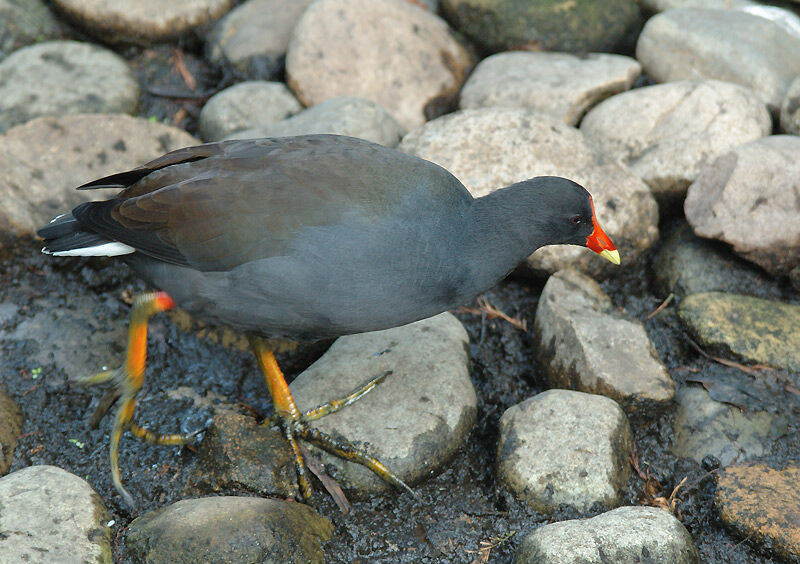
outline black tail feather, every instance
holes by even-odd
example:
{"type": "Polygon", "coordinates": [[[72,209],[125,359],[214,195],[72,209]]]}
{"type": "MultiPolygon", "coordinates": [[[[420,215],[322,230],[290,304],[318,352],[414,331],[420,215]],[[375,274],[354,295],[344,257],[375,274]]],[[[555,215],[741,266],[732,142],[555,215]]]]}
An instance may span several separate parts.
{"type": "Polygon", "coordinates": [[[91,247],[110,242],[109,240],[98,234],[82,230],[81,226],[70,212],[56,217],[48,224],[38,229],[37,234],[44,239],[44,245],[43,252],[51,253],[76,249],[91,247]]]}

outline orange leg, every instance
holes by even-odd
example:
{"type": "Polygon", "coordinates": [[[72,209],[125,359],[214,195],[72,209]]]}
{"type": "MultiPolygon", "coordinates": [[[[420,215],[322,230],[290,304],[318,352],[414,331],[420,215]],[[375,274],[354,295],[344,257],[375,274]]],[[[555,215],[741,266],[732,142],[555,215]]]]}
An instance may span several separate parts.
{"type": "Polygon", "coordinates": [[[272,398],[277,420],[280,424],[294,454],[300,490],[305,500],[310,498],[312,490],[306,465],[297,443],[298,436],[330,453],[340,458],[358,463],[368,468],[385,481],[396,487],[405,489],[416,497],[413,491],[401,480],[377,459],[371,456],[362,448],[343,440],[333,438],[319,430],[308,426],[308,422],[321,418],[351,404],[371,390],[392,372],[388,371],[372,380],[362,387],[343,398],[332,401],[301,414],[292,396],[288,385],[271,349],[264,339],[257,337],[250,337],[250,343],[258,364],[263,374],[272,398]]]}
{"type": "Polygon", "coordinates": [[[165,292],[151,292],[135,297],[131,313],[126,359],[122,367],[79,379],[80,384],[91,385],[113,380],[114,387],[104,396],[92,418],[93,425],[97,423],[102,416],[116,400],[120,401],[112,430],[109,451],[112,477],[112,481],[116,489],[129,505],[133,505],[133,499],[123,486],[121,480],[118,460],[119,456],[119,443],[123,431],[128,430],[136,437],[156,445],[181,445],[192,441],[197,433],[185,435],[181,434],[162,434],[148,430],[132,422],[135,406],[135,399],[144,382],[146,358],[147,322],[156,313],[173,308],[174,302],[165,292]]]}

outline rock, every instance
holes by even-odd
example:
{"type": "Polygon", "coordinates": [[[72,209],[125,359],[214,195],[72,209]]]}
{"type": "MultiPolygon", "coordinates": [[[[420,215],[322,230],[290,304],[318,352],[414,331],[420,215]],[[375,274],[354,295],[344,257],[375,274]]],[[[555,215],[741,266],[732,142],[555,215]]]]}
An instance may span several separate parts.
{"type": "Polygon", "coordinates": [[[330,539],[333,529],[331,523],[307,505],[283,500],[228,496],[182,500],[169,506],[160,508],[139,517],[130,524],[125,545],[135,562],[168,562],[177,564],[203,562],[252,562],[281,564],[322,563],[324,558],[320,545],[330,539]]]}
{"type": "Polygon", "coordinates": [[[764,549],[783,560],[793,562],[800,561],[800,495],[796,486],[800,480],[800,467],[790,466],[783,470],[775,470],[760,464],[749,466],[739,466],[726,469],[719,474],[715,500],[722,522],[751,543],[764,549]]]}
{"type": "Polygon", "coordinates": [[[471,63],[470,55],[453,37],[444,21],[424,9],[402,0],[320,0],[306,10],[296,27],[288,49],[286,64],[288,84],[305,106],[313,106],[326,99],[342,96],[357,96],[369,99],[382,106],[406,129],[418,126],[448,110],[453,104],[471,63]]]}
{"type": "Polygon", "coordinates": [[[642,8],[650,12],[660,12],[677,8],[698,8],[721,9],[733,9],[750,6],[755,3],[750,0],[641,0],[641,4],[642,8]]]}
{"type": "Polygon", "coordinates": [[[676,394],[677,410],[673,424],[674,439],[672,452],[679,457],[690,458],[700,463],[709,455],[716,457],[724,467],[738,461],[753,459],[767,454],[773,441],[787,430],[786,420],[774,417],[766,411],[753,409],[743,410],[736,406],[714,400],[708,392],[700,386],[692,385],[679,389],[676,394]]]}
{"type": "Polygon", "coordinates": [[[192,495],[214,493],[231,489],[240,489],[260,495],[272,495],[284,497],[297,497],[299,491],[296,485],[294,458],[283,434],[277,429],[257,424],[252,417],[230,412],[217,414],[203,437],[197,463],[187,483],[186,492],[192,495]]]}
{"type": "Polygon", "coordinates": [[[279,78],[284,68],[285,57],[291,34],[301,15],[313,0],[248,0],[231,11],[216,24],[206,43],[206,55],[212,63],[229,67],[238,78],[249,80],[273,80],[279,78]]]}
{"type": "Polygon", "coordinates": [[[638,5],[632,0],[576,0],[571,2],[549,1],[531,2],[527,0],[442,0],[442,9],[447,18],[461,31],[482,47],[492,52],[514,49],[523,49],[549,51],[565,51],[581,53],[596,51],[615,51],[624,46],[629,35],[633,34],[637,28],[640,15],[638,5]]]}
{"type": "Polygon", "coordinates": [[[601,103],[587,114],[581,125],[581,131],[615,159],[619,159],[628,166],[649,185],[660,204],[665,207],[682,200],[690,183],[694,181],[707,164],[734,147],[770,134],[772,127],[771,117],[765,106],[751,90],[720,81],[700,80],[673,82],[641,88],[615,96],[601,103]]]}
{"type": "MultiPolygon", "coordinates": [[[[554,175],[567,177],[583,185],[592,193],[599,222],[619,249],[624,264],[636,260],[658,237],[658,209],[648,187],[626,167],[601,154],[579,131],[543,114],[528,110],[496,107],[455,112],[431,122],[407,135],[400,144],[400,149],[439,164],[459,178],[476,198],[494,190],[535,176],[554,175]]],[[[537,271],[553,272],[572,266],[595,276],[611,274],[616,267],[587,249],[574,246],[560,246],[540,249],[527,260],[528,266],[537,271]]]]}
{"type": "Polygon", "coordinates": [[[800,76],[798,76],[791,84],[786,93],[781,104],[780,121],[781,129],[786,133],[796,135],[800,135],[800,76]]]}
{"type": "Polygon", "coordinates": [[[576,125],[588,109],[607,97],[629,89],[640,74],[642,68],[634,59],[618,55],[594,54],[579,56],[565,53],[520,51],[501,53],[488,57],[479,63],[463,87],[460,96],[460,109],[466,109],[491,106],[519,107],[540,111],[570,125],[576,125]]]}
{"type": "Polygon", "coordinates": [[[528,564],[557,562],[561,564],[602,564],[610,562],[617,564],[633,564],[643,562],[668,562],[672,564],[693,564],[701,561],[691,536],[682,523],[668,512],[654,507],[628,506],[610,511],[589,519],[563,521],[542,526],[528,535],[517,549],[515,564],[528,564]]]}
{"type": "Polygon", "coordinates": [[[3,24],[0,28],[0,60],[21,47],[46,39],[52,39],[60,35],[59,25],[46,5],[40,0],[0,0],[0,20],[3,24]]]}
{"type": "Polygon", "coordinates": [[[379,105],[363,98],[349,97],[343,97],[326,100],[286,120],[263,124],[228,135],[229,139],[238,139],[288,136],[308,134],[322,134],[326,133],[344,135],[361,138],[390,147],[396,146],[402,134],[402,129],[391,115],[379,105]]]}
{"type": "Polygon", "coordinates": [[[0,63],[0,132],[40,116],[85,113],[133,113],[138,102],[139,91],[138,84],[124,60],[108,50],[91,44],[72,41],[51,41],[24,48],[15,52],[0,63]]]}
{"type": "Polygon", "coordinates": [[[184,34],[199,26],[206,24],[224,15],[233,5],[232,0],[173,0],[166,2],[159,0],[138,0],[132,3],[122,3],[105,0],[54,0],[54,4],[70,19],[91,34],[108,43],[123,43],[150,44],[174,38],[184,34]]]}
{"type": "Polygon", "coordinates": [[[0,562],[87,562],[112,563],[110,542],[109,517],[101,498],[83,479],[54,466],[42,465],[24,468],[0,479],[0,499],[2,503],[0,514],[0,562]]]}
{"type": "MultiPolygon", "coordinates": [[[[437,316],[401,327],[377,332],[341,337],[332,346],[326,354],[293,381],[290,388],[300,409],[307,410],[346,395],[387,371],[392,372],[384,381],[357,402],[338,412],[316,421],[313,425],[325,432],[366,446],[367,450],[408,484],[414,484],[436,473],[452,458],[467,438],[476,418],[476,396],[469,374],[469,347],[467,334],[460,322],[448,312],[437,316]]],[[[345,486],[355,489],[358,495],[387,490],[391,488],[363,466],[322,454],[325,464],[336,469],[335,477],[345,486]]]]}
{"type": "Polygon", "coordinates": [[[681,302],[678,311],[681,320],[699,343],[722,355],[731,355],[752,362],[794,371],[800,370],[800,333],[797,329],[800,325],[800,306],[771,301],[738,294],[727,294],[720,292],[709,292],[690,295],[681,302]]]}
{"type": "Polygon", "coordinates": [[[632,448],[631,430],[624,413],[614,401],[606,397],[567,390],[549,390],[509,408],[500,419],[500,438],[498,446],[498,479],[526,504],[534,510],[549,514],[564,505],[585,513],[596,503],[610,508],[620,505],[630,472],[629,456],[632,448]]]}
{"type": "Polygon", "coordinates": [[[207,141],[217,141],[236,132],[283,120],[299,112],[304,108],[283,83],[262,81],[249,81],[239,83],[223,90],[209,99],[201,111],[198,126],[201,137],[207,141]]]}
{"type": "Polygon", "coordinates": [[[618,402],[628,413],[655,416],[673,401],[674,383],[660,360],[641,323],[626,319],[614,311],[610,299],[592,279],[574,270],[560,271],[549,278],[541,294],[534,325],[534,336],[539,364],[543,368],[551,387],[572,389],[606,396],[618,402]]]}
{"type": "Polygon", "coordinates": [[[695,236],[688,224],[682,223],[665,240],[660,249],[653,264],[653,270],[659,291],[663,297],[673,292],[681,297],[696,293],[712,291],[723,291],[768,297],[770,281],[764,272],[734,255],[729,249],[720,244],[695,236]]]}
{"type": "MultiPolygon", "coordinates": [[[[17,442],[17,438],[22,432],[23,420],[23,416],[19,407],[7,393],[3,386],[0,384],[0,476],[7,473],[11,465],[14,452],[17,442]]],[[[2,552],[2,545],[0,545],[0,555],[2,552]]]]}
{"type": "Polygon", "coordinates": [[[29,234],[56,215],[86,200],[107,197],[117,190],[75,191],[75,187],[102,176],[136,167],[168,151],[200,143],[182,130],[155,122],[123,115],[108,115],[94,114],[41,118],[14,128],[0,136],[0,232],[9,231],[18,235],[29,234]]]}
{"type": "Polygon", "coordinates": [[[760,266],[774,275],[786,274],[800,263],[800,225],[797,206],[800,199],[800,137],[784,135],[768,137],[737,147],[714,161],[689,188],[684,207],[686,216],[696,234],[703,237],[720,240],[733,246],[734,251],[744,258],[760,266]]]}
{"type": "Polygon", "coordinates": [[[738,10],[717,10],[687,8],[666,11],[649,19],[638,40],[636,56],[647,74],[659,83],[687,79],[707,78],[733,82],[753,89],[772,112],[776,112],[791,81],[800,74],[800,57],[795,56],[800,50],[800,35],[794,35],[770,20],[738,10]]]}

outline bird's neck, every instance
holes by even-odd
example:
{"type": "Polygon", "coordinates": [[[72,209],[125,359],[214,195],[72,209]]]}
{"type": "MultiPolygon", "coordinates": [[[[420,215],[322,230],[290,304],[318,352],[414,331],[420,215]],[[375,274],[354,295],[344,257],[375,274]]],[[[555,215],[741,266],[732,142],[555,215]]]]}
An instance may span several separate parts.
{"type": "Polygon", "coordinates": [[[477,284],[488,288],[503,278],[523,260],[546,242],[537,236],[538,210],[533,206],[534,201],[521,192],[521,187],[511,186],[491,193],[472,202],[468,218],[470,247],[469,255],[479,261],[490,261],[494,266],[489,273],[485,268],[474,270],[478,272],[484,272],[486,280],[476,280],[477,284]]]}

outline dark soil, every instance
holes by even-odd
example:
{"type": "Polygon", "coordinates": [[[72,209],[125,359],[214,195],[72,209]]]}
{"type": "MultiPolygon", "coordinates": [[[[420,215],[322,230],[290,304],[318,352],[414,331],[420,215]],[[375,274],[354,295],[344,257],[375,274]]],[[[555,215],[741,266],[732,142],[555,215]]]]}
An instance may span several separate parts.
{"type": "MultiPolygon", "coordinates": [[[[481,562],[481,542],[495,543],[488,562],[511,562],[517,544],[531,530],[547,522],[580,517],[567,508],[548,518],[528,510],[497,486],[494,469],[499,417],[507,408],[547,388],[539,376],[529,334],[504,321],[456,312],[470,334],[473,378],[479,401],[477,424],[465,448],[440,475],[414,488],[423,500],[422,504],[401,493],[353,501],[353,513],[344,516],[324,493],[316,492],[312,501],[320,513],[333,521],[337,531],[325,550],[330,562],[481,562]]],[[[101,392],[76,386],[53,365],[31,366],[29,358],[44,343],[26,342],[11,347],[5,342],[0,350],[0,380],[23,409],[26,424],[13,458],[12,471],[33,464],[54,464],[84,478],[103,496],[113,520],[113,548],[116,561],[127,562],[124,540],[126,526],[139,514],[179,500],[196,457],[191,448],[153,447],[125,436],[121,457],[123,479],[138,505],[133,511],[126,508],[110,483],[107,454],[111,418],[106,417],[95,431],[86,424],[101,392]],[[33,368],[42,368],[39,377],[34,379],[33,368]]],[[[268,414],[271,403],[250,354],[218,345],[180,330],[162,315],[152,320],[147,383],[138,403],[138,422],[164,431],[188,431],[202,427],[211,413],[193,408],[191,401],[168,399],[166,391],[187,385],[203,397],[211,392],[268,414]]],[[[124,298],[145,288],[124,266],[110,259],[54,259],[40,255],[36,240],[8,240],[0,252],[0,302],[18,305],[24,318],[35,315],[41,296],[68,309],[75,296],[90,296],[103,323],[125,325],[128,307],[124,298]]],[[[714,460],[702,465],[671,455],[671,413],[652,421],[632,421],[640,466],[664,485],[657,495],[668,496],[681,479],[688,478],[675,509],[698,545],[705,562],[755,563],[772,561],[723,529],[713,508],[714,460]]],[[[633,317],[643,320],[652,339],[678,385],[695,370],[732,373],[752,381],[752,376],[718,365],[696,353],[686,343],[670,308],[652,320],[644,319],[663,299],[652,294],[645,264],[623,269],[619,277],[602,283],[617,305],[633,317]]],[[[537,281],[512,279],[486,294],[488,301],[509,315],[525,319],[531,328],[541,287],[537,281]]],[[[794,422],[789,434],[775,443],[765,462],[778,468],[800,458],[796,428],[800,403],[775,380],[758,384],[774,386],[772,409],[781,410],[794,422]]],[[[319,349],[278,359],[295,375],[322,353],[319,349]]],[[[629,483],[625,504],[643,504],[643,481],[634,473],[629,483]]],[[[771,283],[775,298],[790,298],[785,287],[771,283]]],[[[13,330],[7,320],[0,330],[13,330]]]]}

